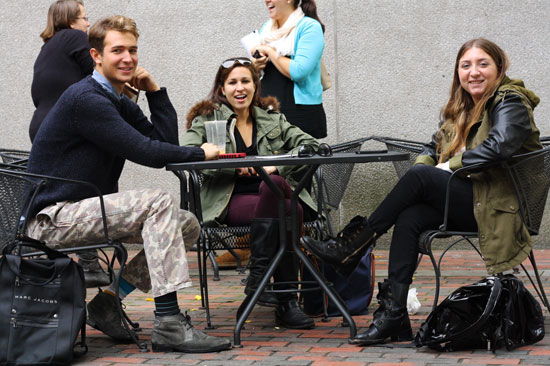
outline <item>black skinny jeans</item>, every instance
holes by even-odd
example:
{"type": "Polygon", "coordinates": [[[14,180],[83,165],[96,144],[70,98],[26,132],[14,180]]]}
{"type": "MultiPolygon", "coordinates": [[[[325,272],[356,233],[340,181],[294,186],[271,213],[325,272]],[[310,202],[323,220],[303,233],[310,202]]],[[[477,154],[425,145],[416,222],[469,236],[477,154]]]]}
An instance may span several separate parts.
{"type": "MultiPolygon", "coordinates": [[[[388,276],[390,280],[405,284],[411,284],[418,256],[418,237],[424,231],[438,228],[443,222],[446,190],[451,174],[435,167],[421,164],[412,167],[401,179],[368,219],[370,226],[379,236],[395,225],[391,242],[390,250],[388,276]]],[[[451,193],[449,217],[449,230],[477,231],[477,224],[475,220],[473,208],[473,193],[472,184],[469,179],[453,178],[450,189],[451,193]]]]}

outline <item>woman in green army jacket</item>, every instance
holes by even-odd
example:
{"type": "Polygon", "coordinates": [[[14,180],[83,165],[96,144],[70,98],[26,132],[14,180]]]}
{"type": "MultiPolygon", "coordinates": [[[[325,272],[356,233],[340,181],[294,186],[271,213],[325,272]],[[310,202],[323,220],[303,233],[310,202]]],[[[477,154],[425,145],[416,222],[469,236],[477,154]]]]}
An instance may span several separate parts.
{"type": "MultiPolygon", "coordinates": [[[[220,120],[227,121],[226,153],[245,153],[249,155],[263,155],[296,154],[299,146],[310,145],[316,150],[319,145],[315,139],[287,121],[279,111],[276,98],[260,98],[260,75],[249,58],[230,58],[220,65],[208,100],[200,102],[191,109],[187,118],[187,130],[181,143],[188,146],[201,146],[206,140],[205,121],[220,120]]],[[[278,247],[278,208],[276,196],[260,178],[254,168],[203,170],[204,180],[201,190],[201,200],[205,225],[229,225],[234,226],[251,225],[250,246],[250,273],[244,293],[250,294],[255,291],[266,268],[278,247]]],[[[276,307],[276,321],[279,325],[290,328],[305,329],[314,327],[314,321],[305,314],[300,307],[295,293],[280,293],[276,295],[263,293],[258,300],[259,304],[276,307]]],[[[266,166],[265,170],[287,198],[286,208],[289,213],[292,190],[297,184],[296,175],[304,167],[266,166]]],[[[292,253],[285,253],[274,275],[275,281],[297,281],[298,270],[292,253]]],[[[306,189],[300,193],[300,223],[303,223],[303,206],[315,211],[315,204],[306,189]]],[[[290,285],[278,285],[279,290],[290,285]]]]}
{"type": "MultiPolygon", "coordinates": [[[[513,155],[541,149],[538,130],[534,123],[533,110],[540,99],[524,86],[522,80],[511,80],[505,75],[509,62],[503,50],[492,42],[482,38],[469,40],[460,48],[456,60],[450,98],[442,112],[442,124],[433,137],[431,145],[418,157],[413,167],[404,175],[385,199],[368,218],[357,216],[334,238],[321,242],[308,237],[303,238],[304,246],[326,262],[334,264],[342,274],[350,273],[366,250],[375,243],[375,239],[394,226],[390,250],[388,279],[379,284],[379,307],[368,330],[358,335],[350,342],[363,345],[382,343],[389,337],[393,341],[412,340],[411,326],[406,307],[407,296],[418,257],[418,237],[425,230],[436,229],[442,224],[446,190],[452,171],[475,164],[507,160],[513,155]]],[[[489,275],[508,270],[522,263],[532,249],[532,240],[520,216],[512,184],[502,168],[496,167],[469,176],[452,180],[449,225],[451,230],[478,232],[481,251],[489,275]]]]}

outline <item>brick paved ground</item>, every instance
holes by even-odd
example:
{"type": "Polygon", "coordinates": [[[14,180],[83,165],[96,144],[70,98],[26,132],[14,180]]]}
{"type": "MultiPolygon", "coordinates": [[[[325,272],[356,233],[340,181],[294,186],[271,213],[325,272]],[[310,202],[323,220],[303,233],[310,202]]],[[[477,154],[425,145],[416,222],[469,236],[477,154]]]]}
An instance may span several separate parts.
{"type": "MultiPolygon", "coordinates": [[[[296,330],[280,329],[274,325],[274,309],[257,306],[251,315],[242,334],[243,347],[212,354],[140,353],[135,345],[118,345],[92,328],[88,328],[90,352],[74,365],[176,365],[299,365],[322,366],[337,365],[348,366],[371,365],[474,365],[550,365],[550,336],[537,344],[512,351],[499,350],[495,354],[482,350],[447,353],[439,353],[426,348],[393,348],[389,346],[365,347],[352,346],[347,343],[348,330],[340,326],[341,318],[332,318],[327,324],[317,320],[315,330],[296,330]]],[[[212,319],[216,329],[207,332],[211,334],[232,337],[236,309],[244,297],[240,281],[244,276],[233,270],[221,271],[221,282],[209,281],[212,319]]],[[[451,251],[446,257],[441,299],[454,289],[464,284],[472,283],[486,275],[481,260],[469,251],[451,251]]],[[[412,316],[413,331],[417,330],[429,312],[434,291],[433,270],[425,258],[416,274],[413,287],[417,287],[422,306],[418,314],[412,316]]],[[[128,314],[144,328],[139,337],[149,340],[151,334],[154,303],[148,295],[137,291],[128,297],[126,301],[128,314]]],[[[200,305],[195,252],[190,254],[191,266],[196,286],[181,292],[178,297],[182,308],[188,308],[197,329],[205,329],[204,312],[200,305]]],[[[536,254],[546,288],[550,291],[550,250],[539,250],[536,254]]],[[[376,261],[377,280],[382,280],[386,276],[388,251],[378,250],[376,261]]],[[[354,317],[360,332],[372,321],[372,315],[354,317]]],[[[546,330],[550,331],[548,312],[544,309],[546,330]]],[[[374,302],[370,307],[371,314],[376,307],[374,302]]],[[[90,289],[88,299],[95,294],[90,289]]],[[[519,276],[528,282],[522,272],[519,276]]]]}

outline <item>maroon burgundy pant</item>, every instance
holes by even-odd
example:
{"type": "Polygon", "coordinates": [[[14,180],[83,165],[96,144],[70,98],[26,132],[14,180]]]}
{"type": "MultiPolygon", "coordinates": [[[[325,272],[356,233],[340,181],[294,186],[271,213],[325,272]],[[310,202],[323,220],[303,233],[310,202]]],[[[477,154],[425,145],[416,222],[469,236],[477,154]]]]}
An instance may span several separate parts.
{"type": "MultiPolygon", "coordinates": [[[[228,225],[235,226],[240,226],[249,225],[254,218],[279,218],[278,207],[278,198],[265,182],[261,182],[258,193],[237,194],[233,195],[229,203],[228,214],[225,221],[228,225]]],[[[285,210],[287,215],[290,215],[290,198],[293,192],[285,179],[277,175],[271,175],[270,177],[283,193],[285,198],[285,210]]],[[[303,223],[303,208],[299,203],[298,206],[299,228],[303,223]]]]}

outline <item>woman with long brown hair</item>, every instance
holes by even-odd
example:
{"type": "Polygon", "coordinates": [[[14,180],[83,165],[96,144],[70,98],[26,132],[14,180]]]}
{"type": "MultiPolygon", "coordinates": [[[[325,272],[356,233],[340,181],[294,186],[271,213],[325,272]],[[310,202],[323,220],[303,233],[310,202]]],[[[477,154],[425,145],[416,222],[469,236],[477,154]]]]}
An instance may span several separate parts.
{"type": "MultiPolygon", "coordinates": [[[[316,150],[319,144],[315,139],[287,121],[284,115],[278,112],[278,104],[275,98],[261,98],[259,73],[249,58],[232,58],[221,62],[208,100],[199,103],[190,110],[187,119],[187,130],[181,141],[182,146],[201,146],[206,140],[205,121],[218,120],[227,120],[226,152],[250,155],[273,155],[297,152],[300,145],[310,145],[316,150]]],[[[248,296],[255,292],[269,263],[277,250],[279,242],[278,227],[278,198],[266,183],[261,180],[254,168],[203,170],[205,178],[201,188],[201,198],[203,219],[206,225],[215,226],[226,224],[232,226],[251,225],[250,240],[250,273],[246,285],[245,292],[248,296]]],[[[287,328],[306,329],[315,327],[314,321],[305,314],[298,303],[296,294],[291,292],[277,294],[263,293],[257,301],[261,305],[276,307],[276,323],[287,328]]],[[[290,196],[298,181],[295,176],[305,167],[267,166],[263,168],[285,196],[287,215],[290,211],[290,196]]],[[[293,253],[286,252],[274,274],[276,282],[291,282],[298,280],[298,268],[293,253]]],[[[316,210],[308,190],[302,190],[300,194],[299,219],[302,224],[304,209],[316,210]]],[[[276,289],[291,289],[293,285],[281,283],[276,289]]]]}
{"type": "MultiPolygon", "coordinates": [[[[368,218],[357,216],[336,237],[322,242],[305,236],[303,243],[314,254],[337,267],[343,274],[350,273],[368,248],[374,244],[376,239],[394,226],[390,249],[388,279],[379,284],[378,298],[380,305],[368,330],[357,335],[351,342],[363,345],[382,343],[389,337],[393,341],[412,340],[412,331],[406,307],[407,296],[418,257],[418,237],[425,230],[436,229],[442,224],[447,186],[452,171],[475,164],[502,161],[514,155],[541,149],[538,130],[534,123],[533,110],[540,100],[521,80],[512,80],[505,76],[509,61],[503,50],[494,43],[482,38],[467,41],[459,50],[456,60],[450,98],[442,112],[442,124],[433,137],[433,142],[417,159],[414,166],[403,176],[390,193],[368,218]]],[[[498,166],[451,180],[451,196],[449,218],[449,230],[479,232],[480,247],[489,275],[509,270],[523,262],[532,249],[532,241],[521,219],[512,185],[505,171],[498,166]]]]}

